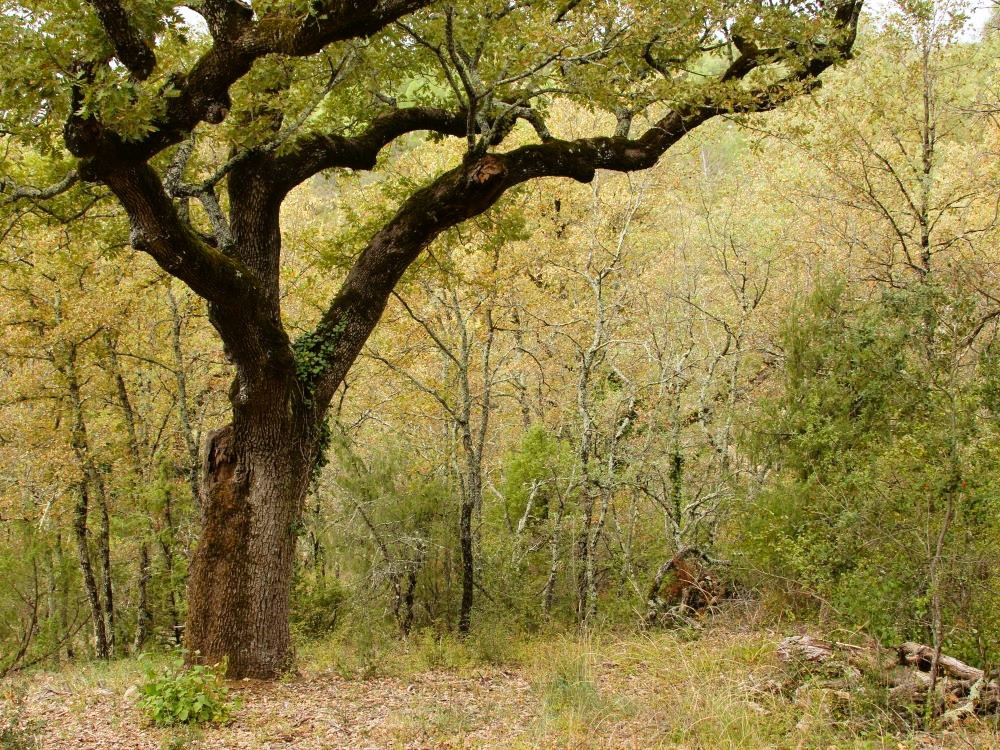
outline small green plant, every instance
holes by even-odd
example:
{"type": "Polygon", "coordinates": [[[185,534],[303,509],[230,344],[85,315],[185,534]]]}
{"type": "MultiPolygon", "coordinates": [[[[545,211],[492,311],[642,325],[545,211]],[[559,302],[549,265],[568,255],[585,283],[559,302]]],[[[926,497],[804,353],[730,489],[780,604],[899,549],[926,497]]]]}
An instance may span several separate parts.
{"type": "Polygon", "coordinates": [[[139,689],[142,696],[139,702],[140,707],[151,721],[158,726],[171,726],[180,724],[221,723],[227,722],[237,705],[237,701],[230,698],[228,689],[223,679],[225,668],[221,663],[213,666],[199,665],[185,667],[182,658],[176,658],[161,670],[147,673],[147,682],[139,689]]]}
{"type": "Polygon", "coordinates": [[[202,728],[188,724],[180,727],[172,731],[172,733],[161,741],[161,750],[185,750],[196,746],[196,743],[200,742],[203,736],[202,728]]]}

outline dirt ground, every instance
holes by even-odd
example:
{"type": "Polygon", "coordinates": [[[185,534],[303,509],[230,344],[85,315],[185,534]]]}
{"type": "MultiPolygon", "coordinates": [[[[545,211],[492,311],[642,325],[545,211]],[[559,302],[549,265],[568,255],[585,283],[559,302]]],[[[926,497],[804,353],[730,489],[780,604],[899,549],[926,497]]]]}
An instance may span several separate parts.
{"type": "MultiPolygon", "coordinates": [[[[427,665],[426,653],[389,653],[378,676],[366,677],[345,672],[320,655],[305,659],[301,675],[275,683],[241,682],[230,684],[241,705],[225,726],[153,728],[135,703],[145,666],[133,660],[37,673],[0,685],[0,699],[18,703],[22,723],[34,724],[38,747],[48,750],[384,750],[484,748],[583,748],[625,750],[632,748],[830,750],[864,749],[909,750],[949,749],[1000,750],[998,724],[979,721],[932,734],[902,728],[868,699],[832,706],[827,692],[789,684],[787,671],[774,656],[778,633],[718,631],[689,639],[666,633],[597,641],[566,638],[534,644],[513,663],[494,665],[474,662],[427,665]]],[[[0,742],[0,750],[31,747],[0,742]]]]}
{"type": "Polygon", "coordinates": [[[389,748],[481,748],[517,746],[536,718],[529,683],[515,672],[464,676],[431,673],[417,677],[350,680],[328,675],[273,684],[245,683],[234,686],[242,704],[228,725],[197,730],[151,728],[125,695],[101,688],[84,695],[67,693],[54,685],[38,684],[27,698],[31,717],[43,721],[42,746],[47,750],[159,750],[172,747],[217,748],[228,750],[312,750],[332,748],[359,750],[389,748]]]}

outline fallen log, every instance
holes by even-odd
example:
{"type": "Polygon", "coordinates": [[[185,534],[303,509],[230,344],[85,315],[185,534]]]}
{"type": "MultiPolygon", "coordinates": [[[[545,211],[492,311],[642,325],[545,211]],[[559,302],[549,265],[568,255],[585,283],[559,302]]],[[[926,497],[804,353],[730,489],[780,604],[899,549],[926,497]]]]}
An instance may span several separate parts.
{"type": "MultiPolygon", "coordinates": [[[[930,672],[934,663],[935,651],[932,647],[914,642],[905,642],[898,647],[900,663],[917,667],[924,672],[930,672]]],[[[976,681],[984,678],[983,670],[967,665],[955,658],[942,654],[937,658],[937,666],[939,671],[957,679],[971,681],[976,681]]]]}
{"type": "Polygon", "coordinates": [[[801,662],[823,664],[839,661],[844,661],[854,667],[870,667],[876,665],[879,660],[878,650],[841,642],[825,640],[808,635],[786,637],[778,646],[777,654],[784,662],[801,662]]]}
{"type": "Polygon", "coordinates": [[[832,642],[806,635],[788,637],[782,640],[777,650],[778,657],[787,662],[802,661],[816,663],[824,663],[833,659],[835,655],[832,642]]]}

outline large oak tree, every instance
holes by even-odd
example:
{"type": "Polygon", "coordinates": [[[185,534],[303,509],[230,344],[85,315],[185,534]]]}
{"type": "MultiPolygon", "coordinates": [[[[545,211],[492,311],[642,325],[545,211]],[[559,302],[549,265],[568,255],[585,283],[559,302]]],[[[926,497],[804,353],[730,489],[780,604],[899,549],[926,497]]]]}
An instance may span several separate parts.
{"type": "Polygon", "coordinates": [[[649,168],[690,130],[718,115],[767,110],[812,87],[825,69],[851,52],[862,0],[561,0],[494,0],[444,3],[415,0],[189,0],[0,0],[0,43],[4,52],[0,128],[9,152],[36,156],[0,179],[5,205],[109,188],[129,219],[132,245],[203,298],[234,369],[231,422],[208,438],[201,481],[202,531],[191,567],[186,646],[207,661],[227,658],[230,676],[275,677],[291,666],[288,608],[296,530],[311,474],[323,449],[325,413],[405,270],[440,233],[487,210],[516,185],[547,176],[590,182],[598,169],[628,171],[649,168]],[[310,332],[293,343],[282,315],[280,207],[292,189],[328,170],[379,170],[382,149],[418,131],[465,142],[453,168],[417,186],[353,256],[342,285],[310,332]],[[547,108],[557,97],[607,113],[608,132],[568,141],[546,124],[547,108]]]}

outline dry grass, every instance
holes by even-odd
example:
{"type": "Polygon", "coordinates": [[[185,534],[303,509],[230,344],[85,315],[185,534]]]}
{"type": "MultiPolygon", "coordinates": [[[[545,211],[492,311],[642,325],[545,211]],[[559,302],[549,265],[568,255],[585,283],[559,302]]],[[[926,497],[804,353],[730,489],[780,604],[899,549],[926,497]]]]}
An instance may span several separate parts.
{"type": "Polygon", "coordinates": [[[461,748],[728,748],[849,749],[1000,748],[998,729],[981,723],[939,734],[899,733],[875,700],[833,703],[823,691],[792,690],[774,654],[778,634],[717,628],[692,639],[673,633],[541,639],[533,642],[503,643],[495,635],[465,644],[421,634],[406,644],[370,637],[363,643],[332,640],[302,650],[302,675],[275,684],[237,683],[232,688],[242,696],[242,706],[228,726],[173,730],[150,728],[125,693],[142,678],[143,666],[132,661],[31,675],[6,686],[8,704],[22,694],[25,720],[42,722],[39,746],[49,750],[72,748],[175,750],[182,748],[270,749],[461,748]]]}

